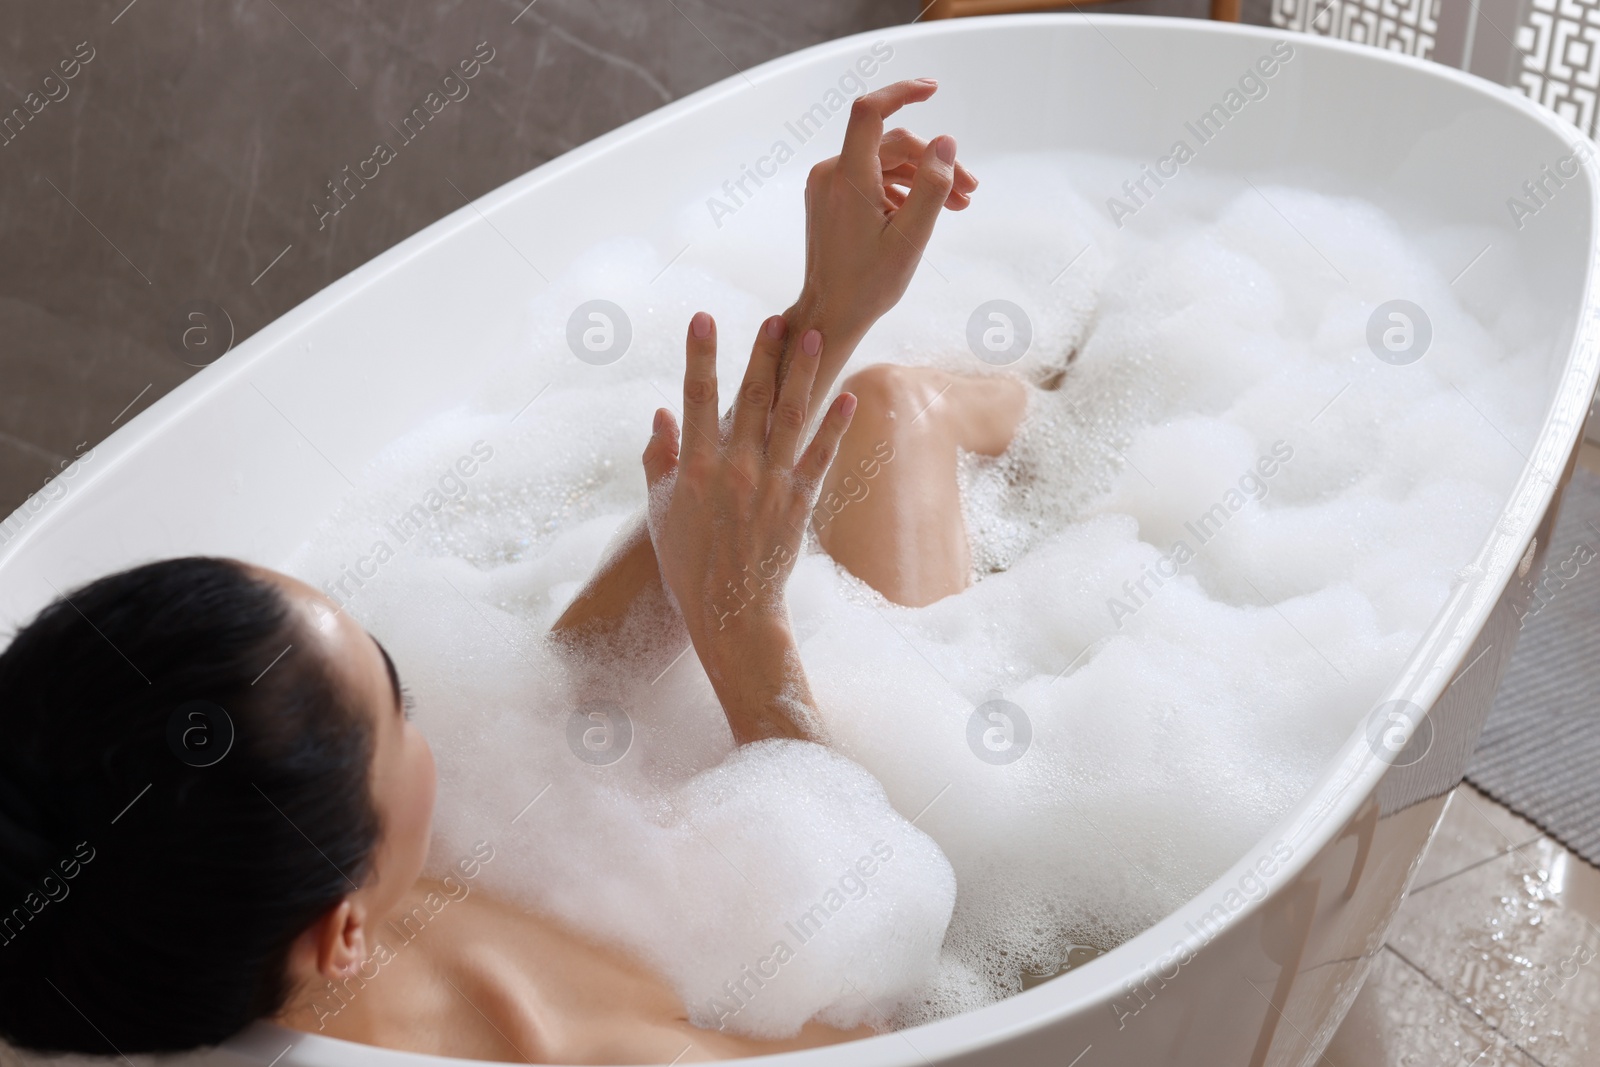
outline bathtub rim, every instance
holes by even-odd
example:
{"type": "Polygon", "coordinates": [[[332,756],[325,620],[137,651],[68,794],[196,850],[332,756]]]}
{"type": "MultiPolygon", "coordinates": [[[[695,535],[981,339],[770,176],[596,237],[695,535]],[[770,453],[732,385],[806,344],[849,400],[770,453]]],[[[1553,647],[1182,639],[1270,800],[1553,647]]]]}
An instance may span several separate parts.
{"type": "MultiPolygon", "coordinates": [[[[746,88],[743,78],[758,83],[799,66],[853,51],[866,41],[971,32],[1002,24],[1018,33],[1049,25],[1072,24],[1156,32],[1220,33],[1274,40],[1413,68],[1519,110],[1570,144],[1589,139],[1519,93],[1440,64],[1348,42],[1281,29],[1154,16],[1040,13],[979,17],[886,27],[828,41],[767,61],[675,100],[525,172],[409,236],[314,294],[257,331],[220,359],[163,395],[92,449],[98,461],[85,467],[68,497],[0,547],[0,569],[68,512],[72,498],[113,474],[129,456],[272,356],[279,346],[338,306],[515,198],[531,194],[541,185],[688,113],[704,108],[746,88]]],[[[829,1047],[730,1062],[777,1063],[781,1057],[809,1057],[808,1063],[840,1062],[915,1067],[925,1055],[895,1040],[899,1034],[928,1037],[928,1055],[948,1056],[975,1051],[1109,1002],[1127,978],[1143,973],[1182,921],[1248,869],[1261,844],[1288,835],[1297,843],[1294,856],[1282,869],[1277,886],[1287,883],[1324,847],[1388,768],[1368,752],[1358,731],[1351,736],[1310,791],[1248,852],[1197,895],[1131,940],[1074,972],[997,1003],[906,1030],[829,1047]]],[[[1592,153],[1583,165],[1590,192],[1590,257],[1573,341],[1530,457],[1505,501],[1494,530],[1473,559],[1481,575],[1454,589],[1383,698],[1413,700],[1430,710],[1458,670],[1515,572],[1526,543],[1564,485],[1563,472],[1581,440],[1600,364],[1600,167],[1592,153]],[[1579,398],[1576,379],[1587,379],[1589,389],[1579,398]]],[[[314,1067],[355,1064],[443,1063],[478,1064],[484,1062],[388,1049],[292,1030],[266,1022],[253,1024],[220,1047],[254,1054],[257,1040],[275,1035],[293,1043],[296,1063],[314,1067]]],[[[1254,905],[1229,916],[1224,931],[1252,912],[1254,905]]]]}

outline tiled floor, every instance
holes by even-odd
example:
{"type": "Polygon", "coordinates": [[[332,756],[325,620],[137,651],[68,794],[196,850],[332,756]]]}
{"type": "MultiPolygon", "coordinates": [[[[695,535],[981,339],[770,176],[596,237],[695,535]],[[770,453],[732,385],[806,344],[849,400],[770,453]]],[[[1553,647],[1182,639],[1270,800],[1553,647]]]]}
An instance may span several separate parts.
{"type": "MultiPolygon", "coordinates": [[[[1541,833],[1539,829],[1465,783],[1456,790],[1372,972],[1322,1063],[1336,1067],[1575,1067],[1600,1063],[1600,872],[1541,833]]],[[[1579,463],[1600,474],[1600,447],[1590,441],[1580,450],[1579,463]]]]}
{"type": "Polygon", "coordinates": [[[1600,1060],[1600,871],[1563,849],[1533,826],[1464,783],[1455,792],[1375,968],[1322,1062],[1335,1067],[1581,1067],[1600,1060]]]}
{"type": "Polygon", "coordinates": [[[1586,440],[1580,451],[1579,461],[1585,468],[1594,473],[1600,474],[1600,443],[1595,442],[1594,435],[1600,434],[1600,424],[1592,418],[1589,424],[1590,439],[1586,440]]]}

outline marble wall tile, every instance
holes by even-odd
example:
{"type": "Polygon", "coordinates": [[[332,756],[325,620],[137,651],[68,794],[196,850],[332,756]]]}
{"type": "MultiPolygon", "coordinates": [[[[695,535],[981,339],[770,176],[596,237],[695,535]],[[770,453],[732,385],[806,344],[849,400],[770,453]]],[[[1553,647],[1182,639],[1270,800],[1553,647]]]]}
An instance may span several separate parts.
{"type": "MultiPolygon", "coordinates": [[[[0,410],[0,515],[10,511],[76,452],[91,446],[195,371],[173,342],[193,301],[210,301],[228,316],[189,336],[221,349],[228,331],[239,341],[346,273],[455,208],[572,147],[743,68],[821,41],[912,19],[924,0],[536,0],[435,0],[401,3],[366,0],[56,0],[0,0],[0,410]],[[494,58],[410,141],[402,141],[394,126],[481,44],[494,58]],[[404,146],[337,214],[327,217],[328,183],[370,157],[380,140],[404,146]]],[[[1205,16],[1209,0],[1137,0],[1085,8],[1205,16]]]]}

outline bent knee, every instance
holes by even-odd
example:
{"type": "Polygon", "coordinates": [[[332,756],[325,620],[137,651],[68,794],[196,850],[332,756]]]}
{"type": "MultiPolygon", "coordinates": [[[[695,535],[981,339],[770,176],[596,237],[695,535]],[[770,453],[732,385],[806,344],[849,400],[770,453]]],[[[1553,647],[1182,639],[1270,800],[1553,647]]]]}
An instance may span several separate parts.
{"type": "Polygon", "coordinates": [[[855,395],[859,401],[854,423],[879,422],[905,430],[924,413],[950,384],[951,376],[942,370],[885,363],[869,366],[853,373],[842,382],[841,389],[855,395]]]}

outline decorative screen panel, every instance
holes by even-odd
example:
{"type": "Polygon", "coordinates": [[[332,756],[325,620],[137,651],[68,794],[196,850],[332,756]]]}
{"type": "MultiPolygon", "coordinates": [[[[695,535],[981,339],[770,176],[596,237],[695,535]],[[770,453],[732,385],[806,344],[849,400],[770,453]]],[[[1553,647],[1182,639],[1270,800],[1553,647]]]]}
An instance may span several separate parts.
{"type": "Polygon", "coordinates": [[[1517,84],[1530,98],[1548,107],[1589,135],[1595,134],[1597,85],[1600,81],[1600,0],[1529,0],[1524,20],[1517,32],[1516,46],[1523,54],[1517,84]]]}
{"type": "Polygon", "coordinates": [[[1594,137],[1600,116],[1600,0],[1454,0],[1442,11],[1443,0],[1272,0],[1271,22],[1278,27],[1387,48],[1423,58],[1438,59],[1515,87],[1568,121],[1586,134],[1594,137]]]}
{"type": "Polygon", "coordinates": [[[1372,45],[1424,58],[1432,58],[1437,35],[1440,0],[1273,0],[1272,21],[1275,26],[1372,45]]]}

